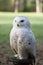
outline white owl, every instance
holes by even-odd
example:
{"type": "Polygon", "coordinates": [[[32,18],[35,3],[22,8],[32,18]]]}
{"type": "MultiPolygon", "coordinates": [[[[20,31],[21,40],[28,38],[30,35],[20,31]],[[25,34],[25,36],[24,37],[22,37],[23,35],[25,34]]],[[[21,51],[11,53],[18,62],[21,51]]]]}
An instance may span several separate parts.
{"type": "Polygon", "coordinates": [[[24,16],[19,16],[15,18],[14,17],[13,23],[13,27],[10,33],[10,43],[11,47],[14,52],[15,56],[16,54],[18,58],[21,59],[28,59],[30,55],[31,58],[31,55],[35,57],[36,57],[36,43],[34,35],[30,27],[30,21],[24,16]]]}

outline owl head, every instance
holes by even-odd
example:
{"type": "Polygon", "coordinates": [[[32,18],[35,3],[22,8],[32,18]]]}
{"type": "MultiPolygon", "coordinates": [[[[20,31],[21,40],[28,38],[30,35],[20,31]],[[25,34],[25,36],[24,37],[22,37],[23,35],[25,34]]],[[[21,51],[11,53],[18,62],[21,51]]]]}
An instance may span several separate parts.
{"type": "Polygon", "coordinates": [[[30,28],[30,22],[27,17],[23,16],[17,16],[19,17],[15,17],[13,21],[13,27],[19,27],[17,28],[23,27],[28,28],[26,27],[30,28]]]}

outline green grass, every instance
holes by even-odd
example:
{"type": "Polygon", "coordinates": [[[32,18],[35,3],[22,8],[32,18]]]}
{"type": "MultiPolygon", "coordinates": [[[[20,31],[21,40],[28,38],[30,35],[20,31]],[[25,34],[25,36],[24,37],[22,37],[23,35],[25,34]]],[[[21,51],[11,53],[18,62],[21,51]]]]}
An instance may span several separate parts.
{"type": "Polygon", "coordinates": [[[12,27],[12,22],[15,17],[19,15],[23,15],[29,18],[30,19],[31,27],[32,31],[33,31],[37,41],[37,43],[43,43],[43,14],[41,13],[36,14],[38,13],[11,13],[5,12],[7,13],[0,12],[0,44],[8,44],[9,43],[9,39],[10,35],[9,36],[10,32],[10,31],[12,27]]]}

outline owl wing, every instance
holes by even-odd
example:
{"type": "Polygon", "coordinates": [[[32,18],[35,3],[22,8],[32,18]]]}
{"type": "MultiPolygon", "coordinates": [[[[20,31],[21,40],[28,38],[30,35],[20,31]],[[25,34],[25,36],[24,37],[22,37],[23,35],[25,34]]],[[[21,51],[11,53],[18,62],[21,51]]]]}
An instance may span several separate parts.
{"type": "Polygon", "coordinates": [[[10,33],[10,44],[11,48],[16,55],[17,53],[17,36],[15,30],[12,29],[10,33]]]}
{"type": "Polygon", "coordinates": [[[31,28],[30,31],[28,33],[29,37],[28,35],[29,40],[29,44],[32,50],[31,51],[34,56],[36,56],[36,40],[34,35],[32,31],[31,32],[31,28]]]}

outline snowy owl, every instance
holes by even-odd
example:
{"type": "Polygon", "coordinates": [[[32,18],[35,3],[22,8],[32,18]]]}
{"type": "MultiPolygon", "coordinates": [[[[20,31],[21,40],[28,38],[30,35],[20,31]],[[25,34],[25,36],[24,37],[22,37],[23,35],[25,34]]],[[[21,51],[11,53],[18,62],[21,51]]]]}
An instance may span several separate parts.
{"type": "Polygon", "coordinates": [[[35,38],[30,26],[30,22],[27,17],[23,16],[16,16],[18,17],[14,18],[13,22],[13,26],[11,31],[10,34],[10,43],[11,47],[14,52],[15,56],[16,56],[20,59],[28,59],[28,58],[33,56],[35,59],[36,55],[36,43],[35,38]]]}

